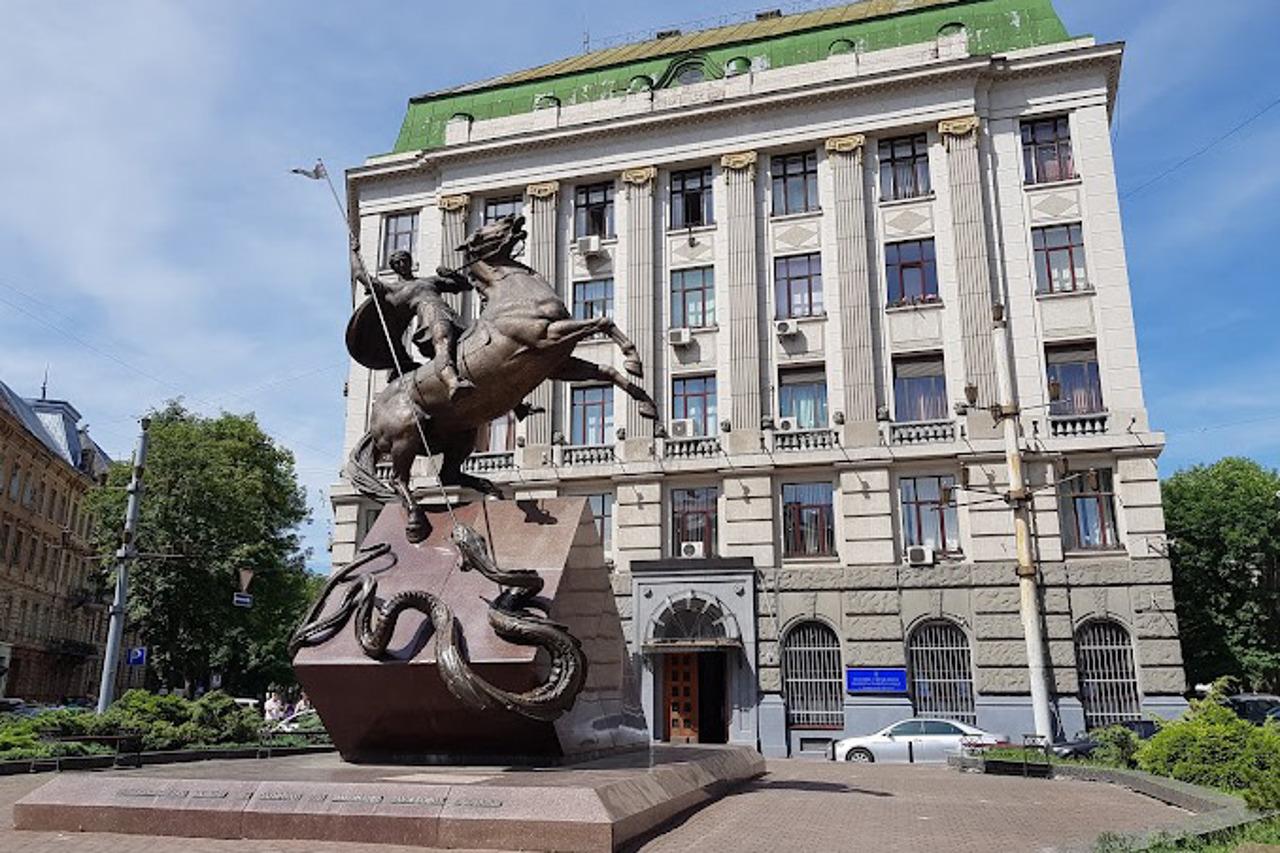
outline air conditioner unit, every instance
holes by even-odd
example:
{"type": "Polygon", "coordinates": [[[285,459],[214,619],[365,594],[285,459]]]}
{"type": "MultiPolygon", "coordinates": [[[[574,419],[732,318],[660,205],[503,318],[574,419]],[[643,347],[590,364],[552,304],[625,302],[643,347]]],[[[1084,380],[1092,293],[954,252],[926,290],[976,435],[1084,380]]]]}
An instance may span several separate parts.
{"type": "Polygon", "coordinates": [[[910,566],[931,566],[935,564],[935,552],[931,547],[925,546],[909,546],[907,549],[907,561],[910,566]]]}
{"type": "Polygon", "coordinates": [[[793,417],[780,417],[777,421],[777,428],[779,431],[788,432],[797,430],[798,426],[797,419],[793,417]]]}
{"type": "Polygon", "coordinates": [[[672,328],[667,330],[667,340],[670,345],[674,347],[684,347],[689,345],[693,342],[692,331],[688,328],[672,328]]]}
{"type": "Polygon", "coordinates": [[[679,550],[679,557],[685,559],[701,559],[705,557],[705,543],[701,541],[686,541],[680,543],[679,550]]]}
{"type": "Polygon", "coordinates": [[[694,419],[676,419],[670,422],[668,433],[669,437],[673,439],[686,439],[695,437],[696,432],[694,419]]]}
{"type": "Polygon", "coordinates": [[[775,320],[775,333],[779,338],[795,336],[799,331],[799,325],[796,320],[792,319],[775,320]]]}
{"type": "Polygon", "coordinates": [[[576,241],[576,247],[579,254],[585,257],[597,255],[601,253],[601,238],[597,235],[579,236],[576,241]]]}

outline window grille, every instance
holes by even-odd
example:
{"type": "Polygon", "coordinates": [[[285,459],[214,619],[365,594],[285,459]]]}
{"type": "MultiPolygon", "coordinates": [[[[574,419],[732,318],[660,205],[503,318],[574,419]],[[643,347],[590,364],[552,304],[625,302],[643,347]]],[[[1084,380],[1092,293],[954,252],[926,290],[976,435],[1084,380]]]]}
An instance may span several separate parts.
{"type": "Polygon", "coordinates": [[[936,621],[926,623],[913,631],[908,641],[908,660],[913,706],[916,715],[951,719],[971,725],[976,725],[976,721],[970,649],[967,637],[959,627],[949,622],[936,621]]]}
{"type": "Polygon", "coordinates": [[[1080,697],[1084,712],[1086,728],[1093,729],[1141,717],[1141,706],[1131,642],[1127,630],[1112,620],[1095,620],[1084,624],[1076,633],[1076,655],[1080,697]]]}
{"type": "Polygon", "coordinates": [[[829,627],[816,622],[804,622],[790,631],[784,640],[782,661],[785,699],[789,725],[810,728],[844,728],[843,702],[844,688],[842,657],[839,639],[829,627]]]}

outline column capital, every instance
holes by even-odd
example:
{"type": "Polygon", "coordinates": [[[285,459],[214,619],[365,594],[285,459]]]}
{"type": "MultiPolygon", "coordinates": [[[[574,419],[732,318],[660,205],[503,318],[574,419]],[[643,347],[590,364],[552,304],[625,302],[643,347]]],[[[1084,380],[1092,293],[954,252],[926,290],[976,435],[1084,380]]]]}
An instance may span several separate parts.
{"type": "Polygon", "coordinates": [[[624,170],[621,174],[621,179],[624,184],[635,186],[644,186],[654,181],[657,175],[657,168],[654,166],[646,166],[624,170]]]}
{"type": "Polygon", "coordinates": [[[947,136],[964,137],[978,128],[980,121],[976,115],[969,115],[940,121],[938,127],[939,134],[945,137],[947,136]]]}
{"type": "Polygon", "coordinates": [[[825,150],[830,153],[853,153],[863,148],[865,141],[865,136],[862,134],[850,134],[850,135],[828,138],[825,142],[825,150]]]}
{"type": "Polygon", "coordinates": [[[559,190],[559,181],[547,181],[527,185],[526,192],[531,198],[544,199],[552,198],[557,195],[559,190]]]}
{"type": "Polygon", "coordinates": [[[746,152],[730,153],[722,156],[721,161],[722,168],[736,170],[742,170],[752,168],[756,164],[758,157],[757,153],[753,151],[746,152]]]}
{"type": "Polygon", "coordinates": [[[457,194],[438,197],[437,204],[440,210],[447,212],[465,210],[469,206],[470,200],[470,196],[466,194],[457,194]]]}

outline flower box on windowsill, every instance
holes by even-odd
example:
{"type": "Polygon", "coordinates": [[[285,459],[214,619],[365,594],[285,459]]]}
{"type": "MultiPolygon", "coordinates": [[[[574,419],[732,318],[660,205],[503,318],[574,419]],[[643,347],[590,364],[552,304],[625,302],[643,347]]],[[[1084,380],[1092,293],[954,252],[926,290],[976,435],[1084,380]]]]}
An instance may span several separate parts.
{"type": "Polygon", "coordinates": [[[905,300],[886,304],[886,312],[901,312],[910,310],[927,309],[939,309],[944,307],[942,300],[938,297],[927,297],[920,299],[905,300]]]}
{"type": "Polygon", "coordinates": [[[1044,300],[1050,300],[1095,295],[1095,289],[1091,286],[1086,286],[1075,290],[1066,291],[1046,292],[1037,291],[1035,295],[1037,299],[1044,300]]]}

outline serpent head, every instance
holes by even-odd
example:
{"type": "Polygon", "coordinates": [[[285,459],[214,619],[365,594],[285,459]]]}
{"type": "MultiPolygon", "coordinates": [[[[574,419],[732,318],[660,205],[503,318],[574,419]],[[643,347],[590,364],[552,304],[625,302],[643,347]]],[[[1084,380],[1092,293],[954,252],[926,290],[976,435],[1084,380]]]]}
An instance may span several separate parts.
{"type": "Polygon", "coordinates": [[[463,523],[459,523],[454,526],[451,535],[451,541],[458,550],[460,559],[460,568],[464,571],[470,570],[476,563],[485,560],[487,553],[487,546],[485,538],[471,527],[463,523]]]}

